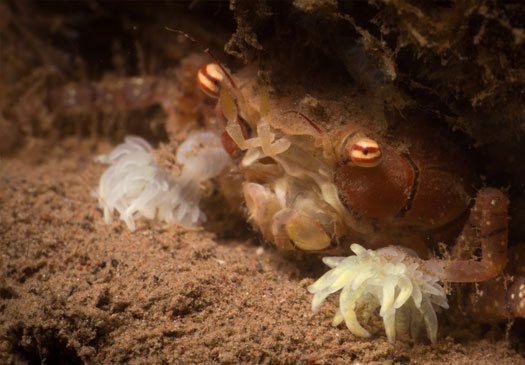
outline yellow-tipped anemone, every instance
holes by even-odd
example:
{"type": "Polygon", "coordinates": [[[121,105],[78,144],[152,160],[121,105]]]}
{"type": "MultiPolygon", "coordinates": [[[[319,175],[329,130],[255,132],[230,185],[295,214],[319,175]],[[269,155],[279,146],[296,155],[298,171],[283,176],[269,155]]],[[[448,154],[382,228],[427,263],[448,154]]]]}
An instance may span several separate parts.
{"type": "Polygon", "coordinates": [[[333,319],[333,325],[338,325],[344,321],[353,334],[363,337],[369,337],[370,333],[358,322],[356,310],[364,305],[374,308],[380,307],[379,315],[382,317],[387,337],[390,342],[395,342],[396,331],[409,331],[413,338],[417,337],[423,323],[428,336],[432,343],[436,341],[438,324],[435,310],[439,307],[448,308],[446,296],[444,289],[438,282],[438,278],[424,273],[419,268],[418,258],[410,255],[408,251],[400,247],[390,246],[376,251],[367,249],[357,244],[351,244],[351,250],[357,255],[346,257],[324,257],[323,262],[332,268],[313,284],[307,290],[314,295],[312,302],[312,311],[317,312],[327,296],[341,290],[339,308],[333,319]]]}

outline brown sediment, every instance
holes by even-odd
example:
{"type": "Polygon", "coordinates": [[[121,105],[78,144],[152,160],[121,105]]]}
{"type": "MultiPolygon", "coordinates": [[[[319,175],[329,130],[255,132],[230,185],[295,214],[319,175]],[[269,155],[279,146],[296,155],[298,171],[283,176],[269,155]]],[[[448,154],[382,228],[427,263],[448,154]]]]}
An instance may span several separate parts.
{"type": "MultiPolygon", "coordinates": [[[[525,194],[523,190],[523,136],[524,6],[486,1],[426,3],[402,1],[338,2],[327,0],[307,0],[293,2],[231,1],[231,14],[227,4],[198,2],[136,3],[128,7],[100,2],[82,2],[74,9],[65,4],[9,1],[0,4],[0,32],[2,36],[0,87],[0,318],[0,363],[312,363],[317,364],[392,363],[524,364],[523,321],[517,321],[507,335],[505,322],[490,327],[474,323],[476,318],[440,316],[438,344],[412,343],[402,337],[394,346],[387,342],[379,323],[371,339],[355,338],[345,327],[331,328],[330,321],[337,303],[330,300],[318,314],[311,313],[307,287],[326,270],[317,256],[303,260],[289,259],[261,241],[260,234],[236,220],[227,226],[228,211],[241,205],[234,190],[229,206],[213,194],[209,200],[211,209],[209,229],[187,230],[142,221],[137,231],[131,234],[120,221],[106,226],[91,194],[104,167],[93,163],[93,156],[106,151],[125,134],[139,134],[153,142],[168,139],[165,114],[160,106],[103,116],[86,107],[78,114],[53,115],[49,109],[50,94],[67,84],[87,81],[103,83],[134,76],[173,77],[182,59],[192,52],[203,52],[203,44],[219,50],[233,33],[226,49],[243,61],[255,62],[275,93],[287,94],[290,78],[312,87],[312,96],[297,109],[306,109],[323,130],[328,119],[336,121],[337,108],[315,106],[315,86],[329,90],[337,101],[350,82],[355,82],[369,101],[372,115],[384,116],[384,109],[402,110],[407,105],[436,116],[437,122],[464,132],[458,137],[468,150],[477,147],[474,161],[490,186],[510,187],[511,244],[525,238],[525,194]],[[195,44],[164,28],[177,27],[203,43],[195,44]],[[212,230],[227,238],[242,230],[237,239],[216,238],[212,230]]],[[[177,141],[170,141],[159,154],[166,165],[177,141]]]]}
{"type": "Polygon", "coordinates": [[[93,162],[93,155],[110,150],[108,143],[70,138],[52,146],[36,140],[12,157],[0,162],[0,243],[1,247],[0,316],[0,363],[116,363],[120,362],[175,363],[324,363],[341,364],[356,361],[371,363],[434,363],[519,364],[524,362],[513,339],[506,338],[500,325],[488,329],[472,323],[458,327],[441,316],[438,344],[412,343],[402,338],[394,345],[387,342],[380,324],[371,339],[356,338],[343,326],[334,328],[329,325],[336,303],[331,300],[317,315],[310,311],[311,295],[305,290],[325,269],[317,257],[305,261],[288,259],[271,247],[261,244],[255,232],[242,240],[217,240],[214,235],[203,230],[190,231],[142,221],[135,232],[129,232],[121,221],[105,226],[95,200],[90,194],[104,168],[93,162]]]}

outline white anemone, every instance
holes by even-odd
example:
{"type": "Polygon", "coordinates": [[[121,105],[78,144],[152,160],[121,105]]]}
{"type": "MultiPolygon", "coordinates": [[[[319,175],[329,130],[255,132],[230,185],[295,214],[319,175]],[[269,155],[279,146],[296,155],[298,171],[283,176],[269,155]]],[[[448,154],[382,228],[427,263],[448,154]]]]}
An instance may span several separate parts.
{"type": "MultiPolygon", "coordinates": [[[[360,307],[365,306],[369,309],[374,309],[380,306],[379,314],[382,318],[388,340],[394,343],[396,336],[396,331],[409,331],[414,339],[418,334],[423,322],[428,336],[432,343],[436,341],[438,324],[435,311],[437,307],[449,308],[444,289],[438,282],[438,278],[424,273],[420,270],[417,257],[409,256],[408,251],[399,247],[391,246],[376,251],[367,249],[357,244],[351,244],[351,250],[357,255],[346,257],[324,257],[323,262],[332,268],[313,284],[307,290],[314,295],[312,302],[312,310],[316,312],[327,297],[331,294],[341,290],[339,308],[334,316],[332,324],[337,325],[344,321],[351,332],[358,336],[369,337],[370,333],[358,322],[356,310],[360,307]]],[[[363,311],[370,315],[372,311],[363,311]]]]}
{"type": "Polygon", "coordinates": [[[175,176],[168,170],[157,165],[151,153],[151,146],[142,138],[129,136],[107,156],[99,156],[97,161],[111,165],[102,175],[95,195],[104,211],[104,219],[106,223],[110,224],[115,210],[131,231],[135,230],[135,219],[142,217],[149,219],[157,218],[162,221],[187,226],[193,226],[205,221],[205,216],[198,206],[202,195],[201,186],[202,182],[219,175],[229,162],[229,157],[223,148],[220,138],[211,132],[198,132],[189,136],[180,146],[175,159],[181,166],[181,175],[175,176]]]}

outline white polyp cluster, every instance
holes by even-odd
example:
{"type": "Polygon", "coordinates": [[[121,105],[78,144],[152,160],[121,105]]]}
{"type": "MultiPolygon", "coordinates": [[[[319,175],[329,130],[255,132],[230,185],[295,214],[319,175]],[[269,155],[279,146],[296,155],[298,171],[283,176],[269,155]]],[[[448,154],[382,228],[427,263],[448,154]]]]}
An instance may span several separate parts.
{"type": "MultiPolygon", "coordinates": [[[[432,342],[436,342],[438,325],[435,309],[438,307],[449,308],[444,289],[438,282],[438,278],[424,273],[419,268],[418,259],[408,255],[407,251],[398,247],[390,246],[376,251],[367,249],[357,244],[351,244],[351,250],[357,255],[346,257],[324,257],[323,262],[332,268],[307,289],[314,295],[312,302],[312,309],[315,313],[327,297],[331,294],[341,290],[338,310],[333,319],[333,325],[337,325],[344,321],[351,332],[358,336],[369,337],[370,333],[358,322],[356,310],[361,307],[366,306],[368,310],[380,307],[379,313],[382,318],[388,340],[394,343],[396,336],[396,331],[409,331],[413,338],[417,337],[421,327],[424,323],[428,337],[432,342]]],[[[369,310],[368,315],[373,312],[369,310]]]]}
{"type": "Polygon", "coordinates": [[[211,132],[198,132],[189,136],[180,146],[176,155],[176,160],[181,166],[180,175],[175,176],[168,170],[158,166],[150,152],[152,148],[146,141],[139,137],[127,136],[124,143],[119,145],[107,156],[100,156],[97,161],[111,165],[103,174],[100,180],[96,195],[104,212],[105,223],[110,224],[115,210],[119,213],[120,217],[127,225],[130,230],[135,230],[135,219],[142,217],[149,219],[157,218],[162,221],[169,223],[174,223],[184,226],[193,226],[205,221],[205,216],[198,206],[202,195],[201,183],[220,174],[229,162],[229,157],[223,148],[220,138],[211,132]]]}

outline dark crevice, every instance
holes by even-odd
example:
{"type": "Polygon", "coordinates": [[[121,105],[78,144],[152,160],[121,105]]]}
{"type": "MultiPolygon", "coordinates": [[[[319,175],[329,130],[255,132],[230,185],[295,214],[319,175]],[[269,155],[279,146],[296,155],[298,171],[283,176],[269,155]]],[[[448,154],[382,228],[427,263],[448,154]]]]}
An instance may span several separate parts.
{"type": "Polygon", "coordinates": [[[30,364],[68,364],[66,365],[84,364],[79,356],[75,348],[71,347],[66,339],[61,337],[56,329],[30,328],[24,328],[21,326],[17,326],[10,331],[7,336],[11,347],[11,352],[30,364]]]}

